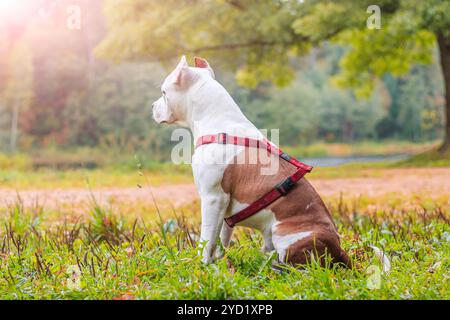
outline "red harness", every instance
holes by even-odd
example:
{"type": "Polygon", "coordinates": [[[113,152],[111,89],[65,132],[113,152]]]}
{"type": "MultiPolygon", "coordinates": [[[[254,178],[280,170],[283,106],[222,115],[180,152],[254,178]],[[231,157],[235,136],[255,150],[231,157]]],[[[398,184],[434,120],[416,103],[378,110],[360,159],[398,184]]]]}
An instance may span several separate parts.
{"type": "Polygon", "coordinates": [[[288,194],[294,187],[299,180],[307,173],[311,171],[313,167],[305,164],[290,156],[283,152],[267,140],[259,140],[251,138],[226,135],[226,133],[221,133],[214,135],[207,135],[200,137],[197,141],[196,148],[202,145],[214,143],[223,144],[230,144],[248,147],[264,148],[268,151],[276,155],[298,168],[293,174],[283,181],[276,185],[273,189],[251,204],[246,208],[227,218],[225,218],[225,222],[232,228],[238,223],[252,216],[268,206],[279,198],[288,194]]]}

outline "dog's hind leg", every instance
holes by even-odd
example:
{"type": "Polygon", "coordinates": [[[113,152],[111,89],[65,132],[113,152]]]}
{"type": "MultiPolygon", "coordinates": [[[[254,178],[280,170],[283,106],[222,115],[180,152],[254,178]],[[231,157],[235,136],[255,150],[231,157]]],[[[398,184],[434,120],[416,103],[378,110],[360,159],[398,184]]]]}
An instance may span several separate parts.
{"type": "Polygon", "coordinates": [[[272,232],[271,228],[266,229],[268,230],[263,230],[262,232],[264,239],[264,243],[262,248],[262,252],[266,253],[269,252],[274,251],[275,249],[272,238],[272,232]]]}
{"type": "Polygon", "coordinates": [[[229,199],[226,195],[216,194],[211,194],[201,198],[201,212],[202,216],[201,229],[200,243],[202,247],[202,260],[204,263],[208,263],[212,262],[215,252],[224,220],[225,213],[228,206],[229,199]]]}

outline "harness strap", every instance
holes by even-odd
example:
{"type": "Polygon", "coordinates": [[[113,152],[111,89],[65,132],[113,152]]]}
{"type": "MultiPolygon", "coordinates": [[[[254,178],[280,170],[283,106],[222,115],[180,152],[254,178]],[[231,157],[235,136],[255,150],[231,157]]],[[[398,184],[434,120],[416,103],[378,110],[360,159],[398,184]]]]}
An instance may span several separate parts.
{"type": "Polygon", "coordinates": [[[286,179],[278,184],[270,191],[244,209],[231,216],[224,219],[228,226],[232,228],[238,223],[252,216],[268,206],[281,197],[286,195],[294,188],[297,183],[303,176],[311,171],[313,167],[305,164],[285,153],[266,139],[260,140],[252,138],[233,136],[231,136],[225,133],[221,133],[214,135],[209,135],[201,136],[197,141],[196,148],[202,145],[214,143],[238,145],[248,147],[263,148],[295,166],[298,169],[286,179]]]}

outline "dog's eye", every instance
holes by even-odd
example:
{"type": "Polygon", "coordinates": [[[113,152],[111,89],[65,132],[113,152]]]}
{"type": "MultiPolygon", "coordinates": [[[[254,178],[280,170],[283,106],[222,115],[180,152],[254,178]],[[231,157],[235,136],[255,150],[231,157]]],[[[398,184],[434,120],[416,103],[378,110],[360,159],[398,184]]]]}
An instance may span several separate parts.
{"type": "Polygon", "coordinates": [[[165,95],[166,95],[166,93],[163,89],[162,94],[165,95]]]}

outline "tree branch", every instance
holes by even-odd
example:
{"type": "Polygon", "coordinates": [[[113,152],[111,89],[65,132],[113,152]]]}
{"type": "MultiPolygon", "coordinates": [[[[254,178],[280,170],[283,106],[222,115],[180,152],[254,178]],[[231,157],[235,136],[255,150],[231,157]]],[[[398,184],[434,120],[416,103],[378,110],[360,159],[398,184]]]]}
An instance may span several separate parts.
{"type": "Polygon", "coordinates": [[[245,48],[258,47],[273,46],[278,45],[282,45],[283,43],[278,42],[252,41],[253,42],[244,43],[224,44],[212,46],[207,46],[198,48],[191,50],[193,53],[197,53],[205,51],[229,50],[233,50],[245,48]]]}
{"type": "Polygon", "coordinates": [[[244,10],[245,8],[239,1],[235,0],[226,0],[225,2],[229,4],[231,6],[236,8],[240,10],[244,10]]]}

